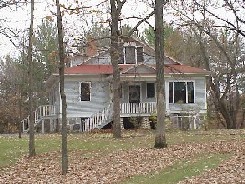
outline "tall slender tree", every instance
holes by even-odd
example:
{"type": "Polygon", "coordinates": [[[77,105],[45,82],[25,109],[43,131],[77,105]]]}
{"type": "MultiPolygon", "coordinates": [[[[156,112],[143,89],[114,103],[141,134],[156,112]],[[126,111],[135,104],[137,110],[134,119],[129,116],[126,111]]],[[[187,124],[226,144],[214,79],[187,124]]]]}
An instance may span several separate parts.
{"type": "Polygon", "coordinates": [[[163,8],[164,0],[155,0],[155,50],[156,70],[156,79],[157,99],[157,122],[155,139],[155,143],[154,147],[157,148],[163,148],[167,147],[167,145],[165,135],[165,126],[164,122],[165,116],[165,94],[164,73],[164,37],[163,30],[164,32],[163,25],[163,8]]]}
{"type": "Polygon", "coordinates": [[[62,103],[62,147],[62,174],[64,175],[67,173],[68,169],[68,162],[67,143],[67,115],[66,110],[67,108],[66,97],[64,89],[64,76],[65,58],[64,49],[63,34],[63,30],[62,17],[61,13],[59,0],[56,0],[57,12],[57,21],[58,33],[59,57],[60,61],[59,66],[60,88],[60,92],[62,103]]]}
{"type": "Polygon", "coordinates": [[[121,136],[120,114],[120,97],[119,93],[120,81],[120,73],[118,64],[120,59],[120,50],[119,41],[120,43],[119,36],[119,27],[118,29],[119,21],[119,16],[121,12],[121,10],[126,0],[121,0],[123,1],[117,0],[110,0],[111,12],[111,42],[110,51],[111,61],[113,68],[113,137],[118,138],[122,137],[121,136]]]}
{"type": "Polygon", "coordinates": [[[29,31],[29,38],[28,53],[27,57],[28,63],[29,68],[28,69],[29,89],[28,87],[29,106],[29,115],[30,113],[29,122],[29,155],[30,157],[35,156],[36,152],[35,151],[35,147],[34,128],[34,122],[33,103],[33,66],[32,57],[33,33],[34,15],[34,0],[31,0],[31,19],[29,31]]]}

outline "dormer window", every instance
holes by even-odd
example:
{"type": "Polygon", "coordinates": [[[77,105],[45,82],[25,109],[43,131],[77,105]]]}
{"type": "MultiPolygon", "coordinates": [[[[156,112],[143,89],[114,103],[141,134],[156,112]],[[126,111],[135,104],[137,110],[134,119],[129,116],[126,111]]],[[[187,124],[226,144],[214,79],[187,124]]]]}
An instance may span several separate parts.
{"type": "Polygon", "coordinates": [[[129,45],[131,46],[125,46],[123,50],[123,60],[118,64],[138,64],[143,62],[144,61],[143,54],[143,47],[133,46],[129,45]]]}
{"type": "Polygon", "coordinates": [[[144,62],[143,51],[143,47],[136,47],[137,53],[137,61],[138,65],[139,63],[143,63],[144,62]]]}
{"type": "Polygon", "coordinates": [[[128,64],[135,64],[136,62],[136,60],[135,49],[136,51],[135,46],[127,46],[126,48],[125,46],[124,53],[125,60],[124,58],[125,62],[123,63],[128,64]]]}

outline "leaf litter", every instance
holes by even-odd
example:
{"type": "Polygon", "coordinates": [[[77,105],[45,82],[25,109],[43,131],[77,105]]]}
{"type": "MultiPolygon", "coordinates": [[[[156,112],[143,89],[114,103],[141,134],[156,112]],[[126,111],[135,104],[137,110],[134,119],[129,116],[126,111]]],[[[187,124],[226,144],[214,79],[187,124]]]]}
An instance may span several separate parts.
{"type": "Polygon", "coordinates": [[[13,184],[24,183],[65,183],[69,184],[78,183],[88,184],[95,183],[103,184],[117,183],[135,175],[142,175],[157,172],[167,167],[171,166],[175,163],[184,159],[189,159],[203,153],[232,153],[233,155],[231,159],[221,164],[218,168],[206,171],[200,175],[180,182],[180,184],[191,183],[245,183],[244,167],[245,159],[245,140],[235,140],[233,141],[217,141],[209,143],[187,143],[172,145],[165,149],[143,148],[137,148],[129,150],[122,150],[122,149],[108,153],[102,153],[94,151],[90,156],[83,156],[83,151],[73,151],[69,153],[69,169],[66,176],[61,175],[61,158],[59,152],[51,152],[38,155],[32,158],[24,157],[19,160],[16,164],[4,169],[0,173],[0,183],[13,184]]]}

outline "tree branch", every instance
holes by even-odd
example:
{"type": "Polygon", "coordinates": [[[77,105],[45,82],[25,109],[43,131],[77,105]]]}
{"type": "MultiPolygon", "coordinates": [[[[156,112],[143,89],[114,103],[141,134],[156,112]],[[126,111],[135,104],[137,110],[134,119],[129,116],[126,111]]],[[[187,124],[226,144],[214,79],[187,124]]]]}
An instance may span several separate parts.
{"type": "Polygon", "coordinates": [[[152,11],[151,13],[137,23],[135,27],[129,32],[127,36],[129,37],[132,36],[132,35],[142,23],[149,19],[149,18],[155,14],[155,11],[152,11]]]}

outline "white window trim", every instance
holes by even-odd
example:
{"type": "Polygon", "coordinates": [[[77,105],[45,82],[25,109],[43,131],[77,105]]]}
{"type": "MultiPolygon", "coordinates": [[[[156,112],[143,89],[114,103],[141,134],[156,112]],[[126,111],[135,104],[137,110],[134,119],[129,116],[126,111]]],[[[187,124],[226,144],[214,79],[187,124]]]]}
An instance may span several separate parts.
{"type": "MultiPolygon", "coordinates": [[[[126,63],[126,54],[125,50],[127,50],[124,48],[131,46],[129,47],[134,47],[130,45],[126,45],[128,46],[124,46],[123,51],[123,58],[124,56],[123,64],[127,64],[131,65],[133,64],[126,63]]],[[[135,48],[135,64],[138,64],[137,55],[137,49],[138,47],[142,47],[143,49],[142,53],[143,52],[144,54],[144,47],[142,46],[134,46],[135,48]]],[[[144,55],[143,56],[144,58],[144,55]]]]}
{"type": "Polygon", "coordinates": [[[91,82],[83,81],[85,82],[79,82],[79,98],[80,102],[87,102],[91,101],[91,96],[92,90],[91,92],[92,86],[91,82]],[[89,101],[85,101],[81,100],[81,84],[84,83],[88,83],[89,84],[90,94],[90,100],[89,101]]]}
{"type": "Polygon", "coordinates": [[[177,82],[185,82],[186,84],[186,103],[183,104],[195,104],[196,91],[195,82],[194,80],[176,80],[178,81],[174,80],[170,80],[168,83],[168,94],[169,92],[169,83],[171,83],[172,81],[173,85],[173,102],[171,103],[169,101],[169,97],[168,100],[169,104],[177,104],[174,102],[174,90],[175,92],[174,87],[174,83],[177,82]],[[194,92],[194,102],[192,103],[188,103],[188,95],[187,82],[193,82],[194,92]]]}
{"type": "Polygon", "coordinates": [[[152,99],[156,98],[156,86],[155,82],[147,82],[146,85],[146,95],[146,99],[152,99]],[[154,84],[154,89],[155,93],[154,97],[148,98],[150,97],[147,97],[148,96],[147,89],[147,84],[149,84],[152,83],[154,84]]]}

